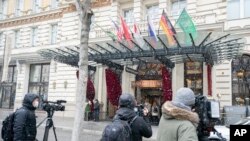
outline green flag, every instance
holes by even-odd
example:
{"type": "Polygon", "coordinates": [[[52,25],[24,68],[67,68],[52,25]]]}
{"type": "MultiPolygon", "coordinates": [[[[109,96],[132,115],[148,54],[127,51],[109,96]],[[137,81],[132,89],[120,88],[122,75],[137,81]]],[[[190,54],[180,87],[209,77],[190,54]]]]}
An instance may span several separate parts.
{"type": "Polygon", "coordinates": [[[185,9],[184,8],[176,23],[183,31],[185,33],[186,41],[187,43],[191,43],[191,40],[189,34],[191,33],[194,40],[197,38],[197,31],[195,26],[191,18],[185,9]]]}
{"type": "Polygon", "coordinates": [[[95,23],[95,25],[96,25],[104,32],[111,38],[112,38],[113,41],[116,41],[117,39],[116,35],[110,31],[108,31],[102,28],[102,27],[95,23]]]}

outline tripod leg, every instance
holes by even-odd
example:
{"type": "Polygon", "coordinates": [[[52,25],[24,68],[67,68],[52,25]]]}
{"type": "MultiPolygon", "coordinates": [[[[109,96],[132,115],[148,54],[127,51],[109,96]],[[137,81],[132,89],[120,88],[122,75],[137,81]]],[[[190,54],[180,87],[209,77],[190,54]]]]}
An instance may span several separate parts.
{"type": "Polygon", "coordinates": [[[46,125],[44,135],[43,141],[48,141],[49,131],[49,129],[53,126],[53,122],[51,118],[48,118],[47,122],[46,120],[46,125]]]}
{"type": "Polygon", "coordinates": [[[53,130],[55,138],[56,141],[57,141],[57,137],[55,129],[56,129],[54,125],[53,126],[53,130]]]}

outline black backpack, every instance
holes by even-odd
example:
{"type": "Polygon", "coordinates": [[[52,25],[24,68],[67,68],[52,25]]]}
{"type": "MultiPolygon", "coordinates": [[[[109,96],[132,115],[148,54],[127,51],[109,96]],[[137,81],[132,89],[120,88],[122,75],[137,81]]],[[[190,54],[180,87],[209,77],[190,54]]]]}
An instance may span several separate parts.
{"type": "Polygon", "coordinates": [[[101,141],[132,141],[132,134],[131,125],[137,117],[136,115],[131,121],[127,121],[118,119],[115,120],[110,124],[106,126],[103,132],[101,141]]]}
{"type": "Polygon", "coordinates": [[[11,113],[9,116],[8,115],[2,123],[2,127],[1,134],[3,140],[6,141],[13,141],[14,135],[13,129],[14,125],[14,120],[15,112],[11,113]]]}

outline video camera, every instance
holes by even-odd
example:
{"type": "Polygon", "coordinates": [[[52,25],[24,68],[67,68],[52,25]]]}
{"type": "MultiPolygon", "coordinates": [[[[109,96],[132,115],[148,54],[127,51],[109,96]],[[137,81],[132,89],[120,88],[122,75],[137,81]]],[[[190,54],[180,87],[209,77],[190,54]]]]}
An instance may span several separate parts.
{"type": "Polygon", "coordinates": [[[206,96],[198,95],[195,100],[195,106],[193,107],[198,114],[200,119],[200,122],[197,128],[198,135],[199,139],[199,141],[209,141],[210,132],[214,132],[218,136],[217,140],[220,141],[224,141],[225,138],[222,137],[221,134],[216,131],[214,127],[216,124],[220,122],[220,110],[219,103],[218,101],[210,100],[207,99],[206,96]]]}
{"type": "Polygon", "coordinates": [[[136,106],[137,111],[135,111],[137,115],[142,117],[143,116],[145,115],[143,113],[144,105],[140,104],[141,105],[136,106]]]}
{"type": "Polygon", "coordinates": [[[52,101],[43,101],[42,108],[43,110],[48,112],[53,111],[65,111],[65,106],[61,104],[63,103],[66,103],[66,101],[64,100],[58,100],[54,102],[52,101]]]}

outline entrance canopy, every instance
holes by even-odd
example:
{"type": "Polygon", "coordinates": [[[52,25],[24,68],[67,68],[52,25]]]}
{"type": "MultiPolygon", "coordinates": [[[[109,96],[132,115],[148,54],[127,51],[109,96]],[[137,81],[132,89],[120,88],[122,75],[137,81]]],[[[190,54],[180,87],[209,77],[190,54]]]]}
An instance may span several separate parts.
{"type": "MultiPolygon", "coordinates": [[[[124,41],[113,41],[111,40],[99,42],[89,43],[88,53],[89,63],[89,69],[97,63],[101,63],[110,67],[114,67],[118,69],[123,69],[123,66],[129,64],[135,64],[139,62],[146,62],[161,63],[165,65],[170,68],[173,68],[175,63],[182,63],[186,61],[194,61],[205,62],[211,65],[222,63],[223,61],[232,59],[237,56],[244,45],[244,42],[239,38],[232,38],[229,34],[206,32],[198,32],[198,36],[195,38],[191,35],[185,35],[182,33],[178,33],[178,35],[174,37],[175,41],[175,45],[169,45],[165,35],[161,35],[157,36],[157,41],[152,37],[143,37],[143,42],[138,43],[135,38],[130,41],[122,40],[124,41]]],[[[73,66],[78,67],[79,55],[79,46],[65,46],[51,49],[47,49],[39,50],[38,53],[45,58],[50,59],[73,66]]]]}

